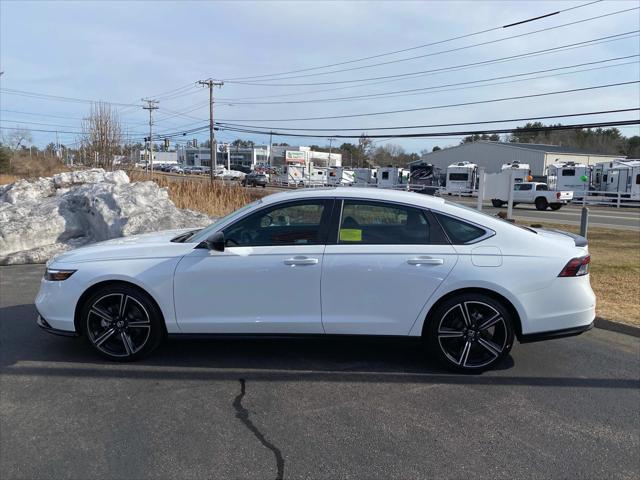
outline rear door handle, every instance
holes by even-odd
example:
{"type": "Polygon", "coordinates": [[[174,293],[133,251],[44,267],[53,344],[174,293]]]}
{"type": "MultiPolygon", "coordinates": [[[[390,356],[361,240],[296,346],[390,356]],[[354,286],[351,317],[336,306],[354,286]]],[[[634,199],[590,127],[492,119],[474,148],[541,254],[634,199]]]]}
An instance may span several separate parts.
{"type": "Polygon", "coordinates": [[[440,258],[424,257],[418,257],[412,258],[407,260],[407,263],[411,265],[442,265],[444,262],[444,260],[440,258]]]}
{"type": "Polygon", "coordinates": [[[316,258],[301,256],[295,256],[297,257],[289,258],[284,260],[284,264],[293,266],[300,265],[313,265],[318,264],[319,260],[316,258]]]}

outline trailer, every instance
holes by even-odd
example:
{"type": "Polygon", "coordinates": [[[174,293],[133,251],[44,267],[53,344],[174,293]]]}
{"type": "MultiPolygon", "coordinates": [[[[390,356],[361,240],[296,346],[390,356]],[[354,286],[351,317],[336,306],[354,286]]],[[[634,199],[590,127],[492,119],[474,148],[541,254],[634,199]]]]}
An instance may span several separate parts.
{"type": "Polygon", "coordinates": [[[427,194],[433,195],[440,189],[441,185],[440,176],[441,176],[440,169],[432,165],[425,162],[411,165],[409,173],[409,188],[412,190],[427,194]]]}
{"type": "Polygon", "coordinates": [[[377,168],[353,168],[354,176],[354,185],[359,186],[377,186],[377,168]]]}
{"type": "Polygon", "coordinates": [[[617,162],[608,172],[607,185],[606,191],[618,193],[624,198],[634,200],[640,200],[640,160],[634,159],[617,162]]]}
{"type": "Polygon", "coordinates": [[[330,186],[336,186],[345,185],[352,186],[355,182],[355,174],[353,170],[342,167],[330,167],[328,171],[327,184],[330,186]]]}
{"type": "Polygon", "coordinates": [[[554,191],[569,190],[574,191],[574,198],[582,198],[589,193],[591,181],[591,167],[587,165],[573,162],[559,162],[547,166],[547,182],[549,189],[554,191]]]}
{"type": "Polygon", "coordinates": [[[501,170],[502,172],[509,170],[514,172],[514,182],[516,183],[530,181],[532,180],[531,176],[531,172],[530,165],[525,163],[521,163],[517,161],[512,161],[514,162],[509,162],[502,165],[501,170]]]}
{"type": "Polygon", "coordinates": [[[477,186],[477,165],[467,161],[463,161],[448,166],[446,172],[446,176],[445,193],[449,195],[455,194],[462,195],[471,195],[477,186]]]}
{"type": "Polygon", "coordinates": [[[393,167],[383,167],[378,170],[377,185],[380,188],[396,188],[400,186],[407,186],[409,182],[409,170],[403,168],[393,167]]]}

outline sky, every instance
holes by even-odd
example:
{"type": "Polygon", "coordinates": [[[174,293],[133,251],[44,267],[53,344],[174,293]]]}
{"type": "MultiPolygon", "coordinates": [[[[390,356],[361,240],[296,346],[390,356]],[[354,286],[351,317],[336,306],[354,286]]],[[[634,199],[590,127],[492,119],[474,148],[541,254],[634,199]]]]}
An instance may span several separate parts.
{"type": "MultiPolygon", "coordinates": [[[[116,108],[129,139],[137,140],[148,134],[148,112],[142,109],[142,97],[159,99],[159,109],[155,111],[155,132],[177,134],[171,141],[182,144],[191,138],[207,139],[208,131],[181,136],[182,131],[208,125],[208,91],[195,82],[212,77],[225,82],[216,94],[215,116],[218,121],[254,126],[260,131],[315,128],[320,138],[273,137],[273,141],[302,145],[327,145],[330,134],[384,133],[374,128],[499,120],[640,107],[639,83],[491,103],[485,101],[517,96],[532,95],[640,80],[639,1],[479,1],[381,1],[259,2],[155,1],[0,1],[0,126],[4,135],[17,126],[31,129],[34,143],[41,146],[57,139],[70,146],[77,142],[82,118],[88,115],[92,101],[108,101],[116,108]],[[489,61],[603,38],[608,40],[491,63],[489,61]],[[561,13],[507,28],[502,26],[555,12],[561,13]],[[385,114],[377,113],[410,109],[414,111],[385,114]],[[351,127],[351,132],[333,131],[351,127]]],[[[396,143],[411,152],[458,144],[460,137],[377,140],[375,144],[396,143]]],[[[400,132],[445,132],[491,128],[512,128],[525,122],[511,122],[493,124],[396,130],[400,132]]],[[[585,116],[542,122],[581,123],[639,118],[637,111],[622,113],[585,116]]],[[[270,136],[221,130],[216,135],[221,142],[242,138],[268,144],[270,136]]],[[[638,125],[620,128],[628,136],[640,134],[638,125]]],[[[334,145],[353,140],[336,138],[334,145]]]]}

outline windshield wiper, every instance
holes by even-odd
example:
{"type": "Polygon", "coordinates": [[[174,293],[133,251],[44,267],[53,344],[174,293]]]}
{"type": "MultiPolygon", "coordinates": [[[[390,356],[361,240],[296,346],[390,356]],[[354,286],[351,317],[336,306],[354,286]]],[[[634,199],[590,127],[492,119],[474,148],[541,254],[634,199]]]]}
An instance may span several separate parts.
{"type": "Polygon", "coordinates": [[[196,233],[200,231],[200,229],[196,229],[196,230],[189,231],[181,234],[171,239],[170,241],[176,243],[184,243],[196,233]]]}

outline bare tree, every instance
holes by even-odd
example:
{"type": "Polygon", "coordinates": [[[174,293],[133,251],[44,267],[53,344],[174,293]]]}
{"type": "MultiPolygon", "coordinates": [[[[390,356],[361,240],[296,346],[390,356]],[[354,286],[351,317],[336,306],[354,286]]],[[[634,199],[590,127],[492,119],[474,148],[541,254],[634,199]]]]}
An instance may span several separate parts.
{"type": "Polygon", "coordinates": [[[17,126],[9,132],[6,136],[6,142],[11,149],[16,150],[22,147],[26,147],[26,144],[33,142],[32,141],[31,131],[23,127],[17,126]]]}
{"type": "Polygon", "coordinates": [[[117,112],[110,104],[103,102],[99,102],[92,105],[89,116],[83,120],[82,127],[82,147],[85,153],[87,163],[107,168],[111,168],[113,164],[114,156],[120,152],[122,140],[122,131],[120,121],[117,112]]]}

